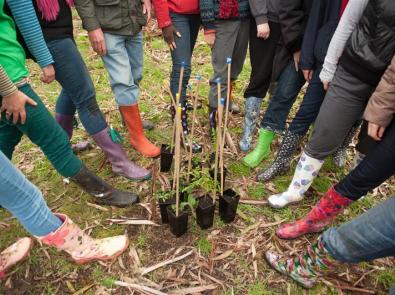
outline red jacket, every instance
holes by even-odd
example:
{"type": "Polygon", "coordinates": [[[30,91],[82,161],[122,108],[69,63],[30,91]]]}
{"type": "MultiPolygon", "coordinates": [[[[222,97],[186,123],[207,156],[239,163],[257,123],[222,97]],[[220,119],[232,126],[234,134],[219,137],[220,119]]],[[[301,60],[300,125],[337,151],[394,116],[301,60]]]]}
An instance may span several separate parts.
{"type": "Polygon", "coordinates": [[[155,10],[158,23],[159,27],[162,28],[166,27],[172,24],[170,16],[170,12],[182,14],[199,14],[199,0],[152,0],[153,5],[155,10]]]}

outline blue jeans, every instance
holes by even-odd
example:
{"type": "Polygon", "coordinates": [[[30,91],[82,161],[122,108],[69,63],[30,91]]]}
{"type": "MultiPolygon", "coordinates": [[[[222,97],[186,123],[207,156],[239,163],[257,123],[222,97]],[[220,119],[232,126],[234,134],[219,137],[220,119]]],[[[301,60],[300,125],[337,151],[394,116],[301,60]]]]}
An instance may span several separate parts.
{"type": "Polygon", "coordinates": [[[293,133],[303,136],[307,133],[309,129],[311,124],[313,124],[318,115],[321,105],[325,97],[326,92],[323,87],[323,85],[319,77],[322,68],[322,64],[315,69],[313,74],[312,79],[309,84],[305,95],[297,113],[289,127],[288,130],[293,133]]]}
{"type": "Polygon", "coordinates": [[[323,233],[323,242],[330,255],[337,260],[341,262],[352,263],[356,263],[395,255],[395,197],[392,197],[376,206],[360,216],[342,225],[338,228],[330,228],[323,233]]]}
{"type": "Polygon", "coordinates": [[[21,223],[28,232],[35,236],[45,236],[59,228],[63,224],[50,210],[44,200],[40,191],[33,184],[29,182],[21,172],[17,170],[4,154],[0,151],[0,205],[10,211],[21,223]]]}
{"type": "Polygon", "coordinates": [[[292,59],[281,74],[274,92],[271,97],[270,102],[263,119],[261,123],[261,128],[274,131],[277,133],[283,133],[285,129],[286,120],[294,102],[301,89],[305,83],[305,82],[301,69],[297,72],[295,69],[294,61],[292,59]]]}
{"type": "Polygon", "coordinates": [[[383,139],[377,143],[373,150],[370,151],[360,164],[335,186],[335,190],[340,194],[352,200],[357,200],[395,174],[395,121],[393,121],[390,126],[386,128],[383,139]]]}
{"type": "Polygon", "coordinates": [[[182,87],[180,99],[181,104],[185,104],[186,100],[186,90],[191,74],[191,61],[192,55],[197,38],[200,26],[200,15],[196,14],[181,14],[171,13],[171,18],[174,26],[181,35],[181,37],[175,37],[176,48],[171,51],[172,61],[172,70],[170,78],[170,90],[174,99],[179,89],[179,83],[181,64],[183,62],[185,63],[184,74],[182,83],[182,87]]]}
{"type": "Polygon", "coordinates": [[[104,33],[105,40],[107,48],[107,54],[102,57],[105,66],[109,74],[111,86],[118,106],[128,106],[137,104],[139,93],[139,84],[142,78],[143,64],[143,33],[141,32],[134,36],[127,36],[104,33]]]}
{"type": "Polygon", "coordinates": [[[96,100],[96,96],[95,89],[87,68],[83,60],[73,39],[69,38],[63,38],[46,42],[55,62],[54,67],[55,67],[56,79],[62,87],[62,89],[56,104],[56,112],[60,114],[73,116],[77,110],[81,121],[88,134],[93,135],[105,129],[107,125],[103,115],[100,110],[96,100]]]}

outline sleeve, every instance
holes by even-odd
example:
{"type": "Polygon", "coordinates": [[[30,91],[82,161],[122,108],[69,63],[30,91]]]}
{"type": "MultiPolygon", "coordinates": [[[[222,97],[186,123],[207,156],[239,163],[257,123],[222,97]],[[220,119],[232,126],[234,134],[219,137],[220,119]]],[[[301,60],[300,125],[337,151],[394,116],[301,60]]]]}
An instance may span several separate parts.
{"type": "Polygon", "coordinates": [[[35,10],[33,6],[32,0],[6,0],[15,21],[22,35],[29,50],[34,57],[41,68],[43,68],[49,65],[54,63],[53,57],[52,57],[44,39],[43,35],[35,10]]]}
{"type": "Polygon", "coordinates": [[[304,30],[304,23],[305,13],[303,10],[303,5],[301,0],[279,0],[279,17],[281,26],[281,30],[285,46],[289,52],[293,54],[301,49],[304,30]]]}
{"type": "Polygon", "coordinates": [[[310,13],[309,17],[305,31],[303,40],[302,45],[301,60],[300,65],[301,69],[306,70],[310,70],[314,69],[315,65],[315,53],[314,55],[316,44],[317,36],[320,29],[322,25],[322,17],[323,17],[322,13],[323,9],[324,1],[318,0],[314,0],[310,13]]]}
{"type": "Polygon", "coordinates": [[[339,60],[343,52],[347,42],[358,23],[367,5],[369,0],[350,0],[343,14],[338,26],[330,43],[323,67],[323,68],[320,74],[320,80],[325,81],[331,82],[333,78],[336,71],[339,60]]]}
{"type": "Polygon", "coordinates": [[[93,0],[74,0],[75,6],[78,13],[82,21],[82,24],[85,30],[89,32],[94,30],[100,28],[100,24],[95,12],[95,6],[93,0]]]}
{"type": "Polygon", "coordinates": [[[155,11],[158,23],[159,28],[164,28],[169,26],[173,23],[170,17],[170,14],[168,5],[167,0],[152,0],[152,1],[155,11]]]}
{"type": "Polygon", "coordinates": [[[390,65],[384,74],[378,86],[369,101],[366,109],[364,114],[364,118],[368,121],[376,124],[380,126],[386,127],[390,124],[393,119],[393,116],[395,112],[395,56],[394,56],[390,65]]]}
{"type": "Polygon", "coordinates": [[[215,29],[214,23],[215,19],[214,6],[214,0],[199,0],[200,12],[203,26],[205,31],[211,31],[215,29]]]}
{"type": "Polygon", "coordinates": [[[0,96],[3,97],[7,96],[17,91],[17,88],[9,78],[7,74],[1,65],[0,66],[0,96]]]}
{"type": "Polygon", "coordinates": [[[249,0],[250,10],[256,21],[257,26],[258,25],[266,23],[268,23],[268,14],[267,1],[269,0],[249,0]]]}

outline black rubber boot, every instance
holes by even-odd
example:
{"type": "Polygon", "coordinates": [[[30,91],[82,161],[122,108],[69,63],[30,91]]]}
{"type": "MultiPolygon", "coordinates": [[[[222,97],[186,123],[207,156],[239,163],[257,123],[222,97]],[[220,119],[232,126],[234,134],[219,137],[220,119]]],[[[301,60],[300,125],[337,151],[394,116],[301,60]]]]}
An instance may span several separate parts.
{"type": "Polygon", "coordinates": [[[139,197],[131,192],[126,192],[118,190],[114,188],[99,177],[89,170],[83,165],[80,171],[75,176],[70,179],[80,187],[87,193],[95,198],[95,203],[103,205],[107,205],[119,207],[125,207],[139,202],[139,197]]]}

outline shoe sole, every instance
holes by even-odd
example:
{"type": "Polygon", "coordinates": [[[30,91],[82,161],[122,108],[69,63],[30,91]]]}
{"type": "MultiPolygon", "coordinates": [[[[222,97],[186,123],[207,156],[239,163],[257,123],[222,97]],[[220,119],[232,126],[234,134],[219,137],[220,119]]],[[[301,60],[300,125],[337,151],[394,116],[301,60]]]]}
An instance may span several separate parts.
{"type": "Polygon", "coordinates": [[[120,256],[129,246],[130,242],[128,238],[126,245],[120,250],[113,255],[100,258],[83,259],[77,260],[72,259],[76,264],[81,265],[96,261],[105,261],[114,260],[120,256]]]}
{"type": "Polygon", "coordinates": [[[148,173],[150,174],[142,178],[132,178],[124,174],[120,173],[115,173],[118,175],[126,178],[133,181],[137,182],[141,182],[149,180],[152,178],[152,173],[148,173]]]}

